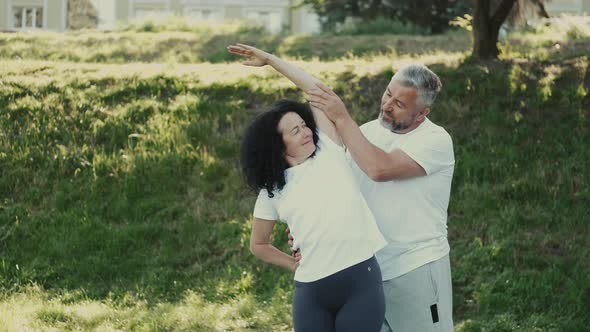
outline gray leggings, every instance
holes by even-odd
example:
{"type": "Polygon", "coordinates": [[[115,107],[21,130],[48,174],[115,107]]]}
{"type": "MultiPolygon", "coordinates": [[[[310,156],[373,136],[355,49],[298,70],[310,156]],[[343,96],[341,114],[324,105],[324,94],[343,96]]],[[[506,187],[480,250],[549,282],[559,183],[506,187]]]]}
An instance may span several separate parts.
{"type": "Polygon", "coordinates": [[[367,260],[347,268],[329,276],[313,282],[295,282],[295,286],[293,302],[293,318],[295,331],[315,332],[334,331],[357,331],[376,332],[380,331],[384,319],[385,305],[381,275],[381,271],[376,259],[373,257],[367,260]]]}

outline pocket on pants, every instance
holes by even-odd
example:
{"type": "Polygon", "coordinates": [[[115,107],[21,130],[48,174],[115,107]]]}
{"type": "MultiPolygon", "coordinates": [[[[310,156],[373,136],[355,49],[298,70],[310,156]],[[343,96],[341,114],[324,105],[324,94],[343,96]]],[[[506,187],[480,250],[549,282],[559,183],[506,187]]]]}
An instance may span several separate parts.
{"type": "Polygon", "coordinates": [[[428,264],[428,268],[430,279],[431,284],[434,296],[434,300],[435,302],[439,302],[439,295],[437,278],[435,278],[435,277],[432,266],[433,264],[432,262],[428,264]]]}

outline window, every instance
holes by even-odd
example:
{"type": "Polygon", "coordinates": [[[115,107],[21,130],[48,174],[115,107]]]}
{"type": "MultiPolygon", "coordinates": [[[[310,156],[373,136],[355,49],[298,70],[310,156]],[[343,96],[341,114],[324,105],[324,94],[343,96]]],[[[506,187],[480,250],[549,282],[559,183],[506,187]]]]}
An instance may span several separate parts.
{"type": "Polygon", "coordinates": [[[43,7],[13,7],[13,28],[20,29],[36,29],[43,28],[43,7]]]}

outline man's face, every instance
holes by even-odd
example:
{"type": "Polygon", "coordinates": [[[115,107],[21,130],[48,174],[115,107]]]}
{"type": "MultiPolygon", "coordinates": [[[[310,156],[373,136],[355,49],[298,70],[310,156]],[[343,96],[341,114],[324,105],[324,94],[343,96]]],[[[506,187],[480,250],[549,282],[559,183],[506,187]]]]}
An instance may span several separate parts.
{"type": "Polygon", "coordinates": [[[392,132],[401,133],[405,133],[414,129],[418,124],[424,120],[424,113],[425,107],[418,104],[418,94],[417,89],[410,87],[404,87],[396,81],[392,80],[387,87],[382,97],[379,118],[381,125],[392,132]]]}

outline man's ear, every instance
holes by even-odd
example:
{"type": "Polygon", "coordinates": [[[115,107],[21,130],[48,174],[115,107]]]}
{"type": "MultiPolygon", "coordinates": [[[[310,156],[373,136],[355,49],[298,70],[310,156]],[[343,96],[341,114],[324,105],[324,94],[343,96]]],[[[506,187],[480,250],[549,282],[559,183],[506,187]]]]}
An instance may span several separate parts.
{"type": "Polygon", "coordinates": [[[423,109],[423,110],[419,112],[418,116],[418,120],[421,122],[425,120],[425,117],[429,114],[431,110],[428,106],[423,109]]]}

